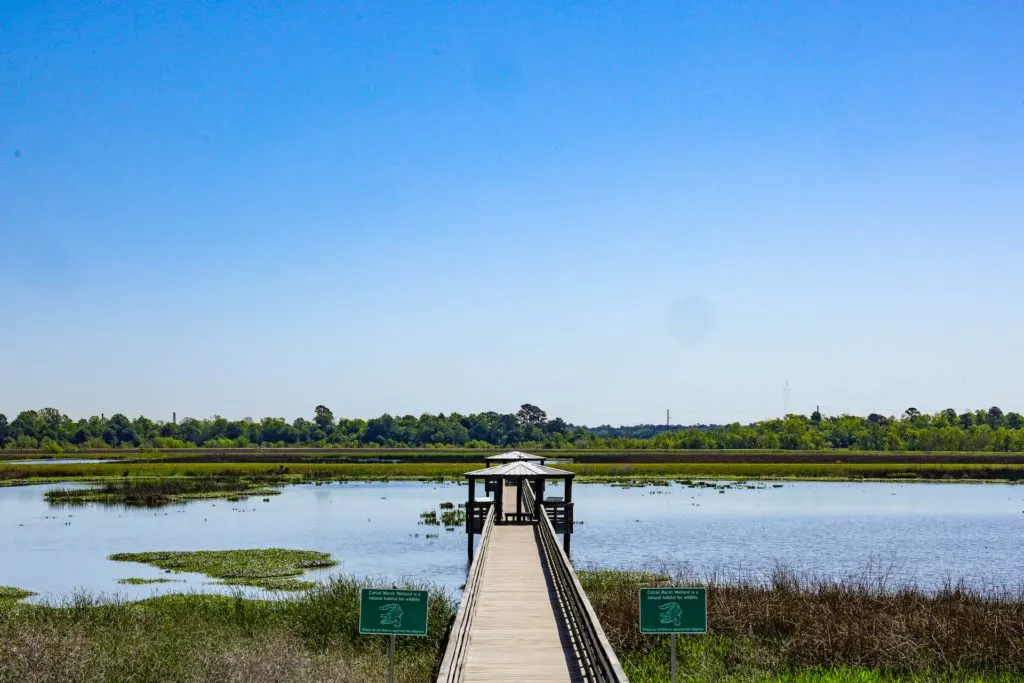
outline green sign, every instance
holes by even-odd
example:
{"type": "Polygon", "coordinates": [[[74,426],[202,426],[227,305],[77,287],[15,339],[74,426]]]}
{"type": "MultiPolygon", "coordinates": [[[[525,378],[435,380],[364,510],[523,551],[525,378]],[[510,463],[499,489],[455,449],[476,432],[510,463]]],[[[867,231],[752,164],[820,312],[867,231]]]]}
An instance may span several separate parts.
{"type": "Polygon", "coordinates": [[[651,634],[692,633],[707,633],[707,611],[706,588],[640,588],[640,633],[651,634]]]}
{"type": "Polygon", "coordinates": [[[362,589],[360,596],[359,634],[371,634],[417,636],[426,636],[428,619],[428,593],[424,591],[389,589],[362,589]]]}

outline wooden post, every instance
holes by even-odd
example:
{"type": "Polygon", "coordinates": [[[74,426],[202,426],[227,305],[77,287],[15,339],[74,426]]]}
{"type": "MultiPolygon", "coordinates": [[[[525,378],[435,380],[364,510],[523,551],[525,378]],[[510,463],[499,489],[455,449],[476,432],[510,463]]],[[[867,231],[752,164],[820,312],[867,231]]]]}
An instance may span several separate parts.
{"type": "Polygon", "coordinates": [[[471,565],[473,556],[473,542],[476,512],[475,507],[475,489],[476,481],[474,477],[468,477],[468,494],[466,516],[468,547],[468,560],[471,565]]]}
{"type": "Polygon", "coordinates": [[[544,502],[545,479],[541,478],[536,480],[536,482],[534,516],[536,521],[540,522],[540,514],[541,506],[544,502]]]}
{"type": "Polygon", "coordinates": [[[495,521],[495,524],[499,524],[503,523],[504,511],[503,488],[504,490],[503,481],[501,480],[497,480],[497,484],[494,488],[495,521]]]}
{"type": "Polygon", "coordinates": [[[522,512],[523,493],[522,490],[525,479],[518,479],[516,489],[517,493],[516,510],[517,514],[521,514],[522,512]]]}
{"type": "Polygon", "coordinates": [[[565,529],[563,535],[563,547],[567,556],[570,556],[571,540],[571,536],[573,529],[572,481],[572,477],[566,477],[564,481],[565,493],[565,529]]]}

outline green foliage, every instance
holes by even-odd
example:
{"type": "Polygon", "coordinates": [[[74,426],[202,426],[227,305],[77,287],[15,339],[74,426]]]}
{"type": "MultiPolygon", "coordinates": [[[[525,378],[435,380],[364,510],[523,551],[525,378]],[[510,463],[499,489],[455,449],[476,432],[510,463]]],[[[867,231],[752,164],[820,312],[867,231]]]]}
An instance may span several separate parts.
{"type": "Polygon", "coordinates": [[[395,416],[387,414],[369,420],[336,418],[325,405],[316,405],[312,421],[301,417],[290,423],[279,417],[233,420],[218,416],[206,419],[184,418],[179,424],[155,422],[143,416],[131,420],[122,414],[73,421],[53,408],[22,412],[10,424],[0,417],[0,445],[23,449],[45,448],[54,454],[72,445],[80,449],[137,448],[181,449],[197,444],[214,449],[244,448],[260,443],[263,447],[336,448],[470,448],[682,450],[733,449],[800,450],[845,449],[868,451],[1024,452],[1024,416],[995,407],[958,414],[949,408],[930,415],[910,406],[899,418],[872,413],[865,418],[851,415],[825,416],[816,410],[811,416],[793,414],[749,424],[675,426],[655,425],[585,427],[572,425],[557,417],[552,419],[537,405],[526,403],[514,414],[484,413],[464,415],[456,413],[395,416]]]}
{"type": "Polygon", "coordinates": [[[60,444],[49,437],[43,437],[40,447],[43,452],[48,454],[57,455],[63,454],[64,451],[60,444]]]}
{"type": "Polygon", "coordinates": [[[0,603],[9,602],[16,602],[30,596],[35,595],[33,592],[19,588],[4,586],[0,586],[0,603]]]}
{"type": "Polygon", "coordinates": [[[286,580],[299,575],[308,569],[332,567],[336,564],[329,553],[315,551],[272,548],[216,551],[118,553],[110,556],[110,560],[144,563],[172,571],[201,573],[211,577],[221,579],[228,585],[246,585],[281,590],[303,590],[312,586],[310,582],[286,580]]]}

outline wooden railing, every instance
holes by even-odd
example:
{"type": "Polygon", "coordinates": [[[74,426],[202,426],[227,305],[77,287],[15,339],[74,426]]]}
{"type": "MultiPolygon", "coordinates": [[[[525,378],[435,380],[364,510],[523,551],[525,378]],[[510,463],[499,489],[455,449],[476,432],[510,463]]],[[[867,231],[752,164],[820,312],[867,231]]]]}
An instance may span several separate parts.
{"type": "Polygon", "coordinates": [[[450,632],[448,642],[439,670],[437,683],[456,683],[461,680],[469,638],[475,614],[481,578],[490,538],[495,519],[495,509],[491,505],[484,522],[477,551],[470,566],[462,598],[450,632]]]}
{"type": "Polygon", "coordinates": [[[537,531],[555,590],[560,604],[562,616],[569,631],[582,676],[589,683],[628,683],[628,679],[603,630],[596,614],[580,584],[570,560],[559,543],[553,526],[543,504],[536,506],[539,512],[538,516],[537,531]]]}

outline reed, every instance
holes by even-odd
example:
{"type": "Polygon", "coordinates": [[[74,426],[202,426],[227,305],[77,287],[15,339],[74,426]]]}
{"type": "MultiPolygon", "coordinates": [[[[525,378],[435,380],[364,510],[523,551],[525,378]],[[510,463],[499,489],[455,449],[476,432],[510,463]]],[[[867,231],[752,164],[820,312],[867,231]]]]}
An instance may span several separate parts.
{"type": "Polygon", "coordinates": [[[581,581],[613,646],[634,683],[668,680],[669,642],[666,636],[642,635],[639,631],[638,587],[656,585],[705,585],[708,590],[709,634],[678,638],[681,669],[698,677],[682,680],[929,680],[1018,680],[1024,677],[1024,590],[983,592],[952,583],[930,593],[912,585],[893,585],[883,571],[838,579],[804,576],[780,568],[767,577],[696,577],[677,569],[658,574],[599,571],[580,572],[581,581]]]}

